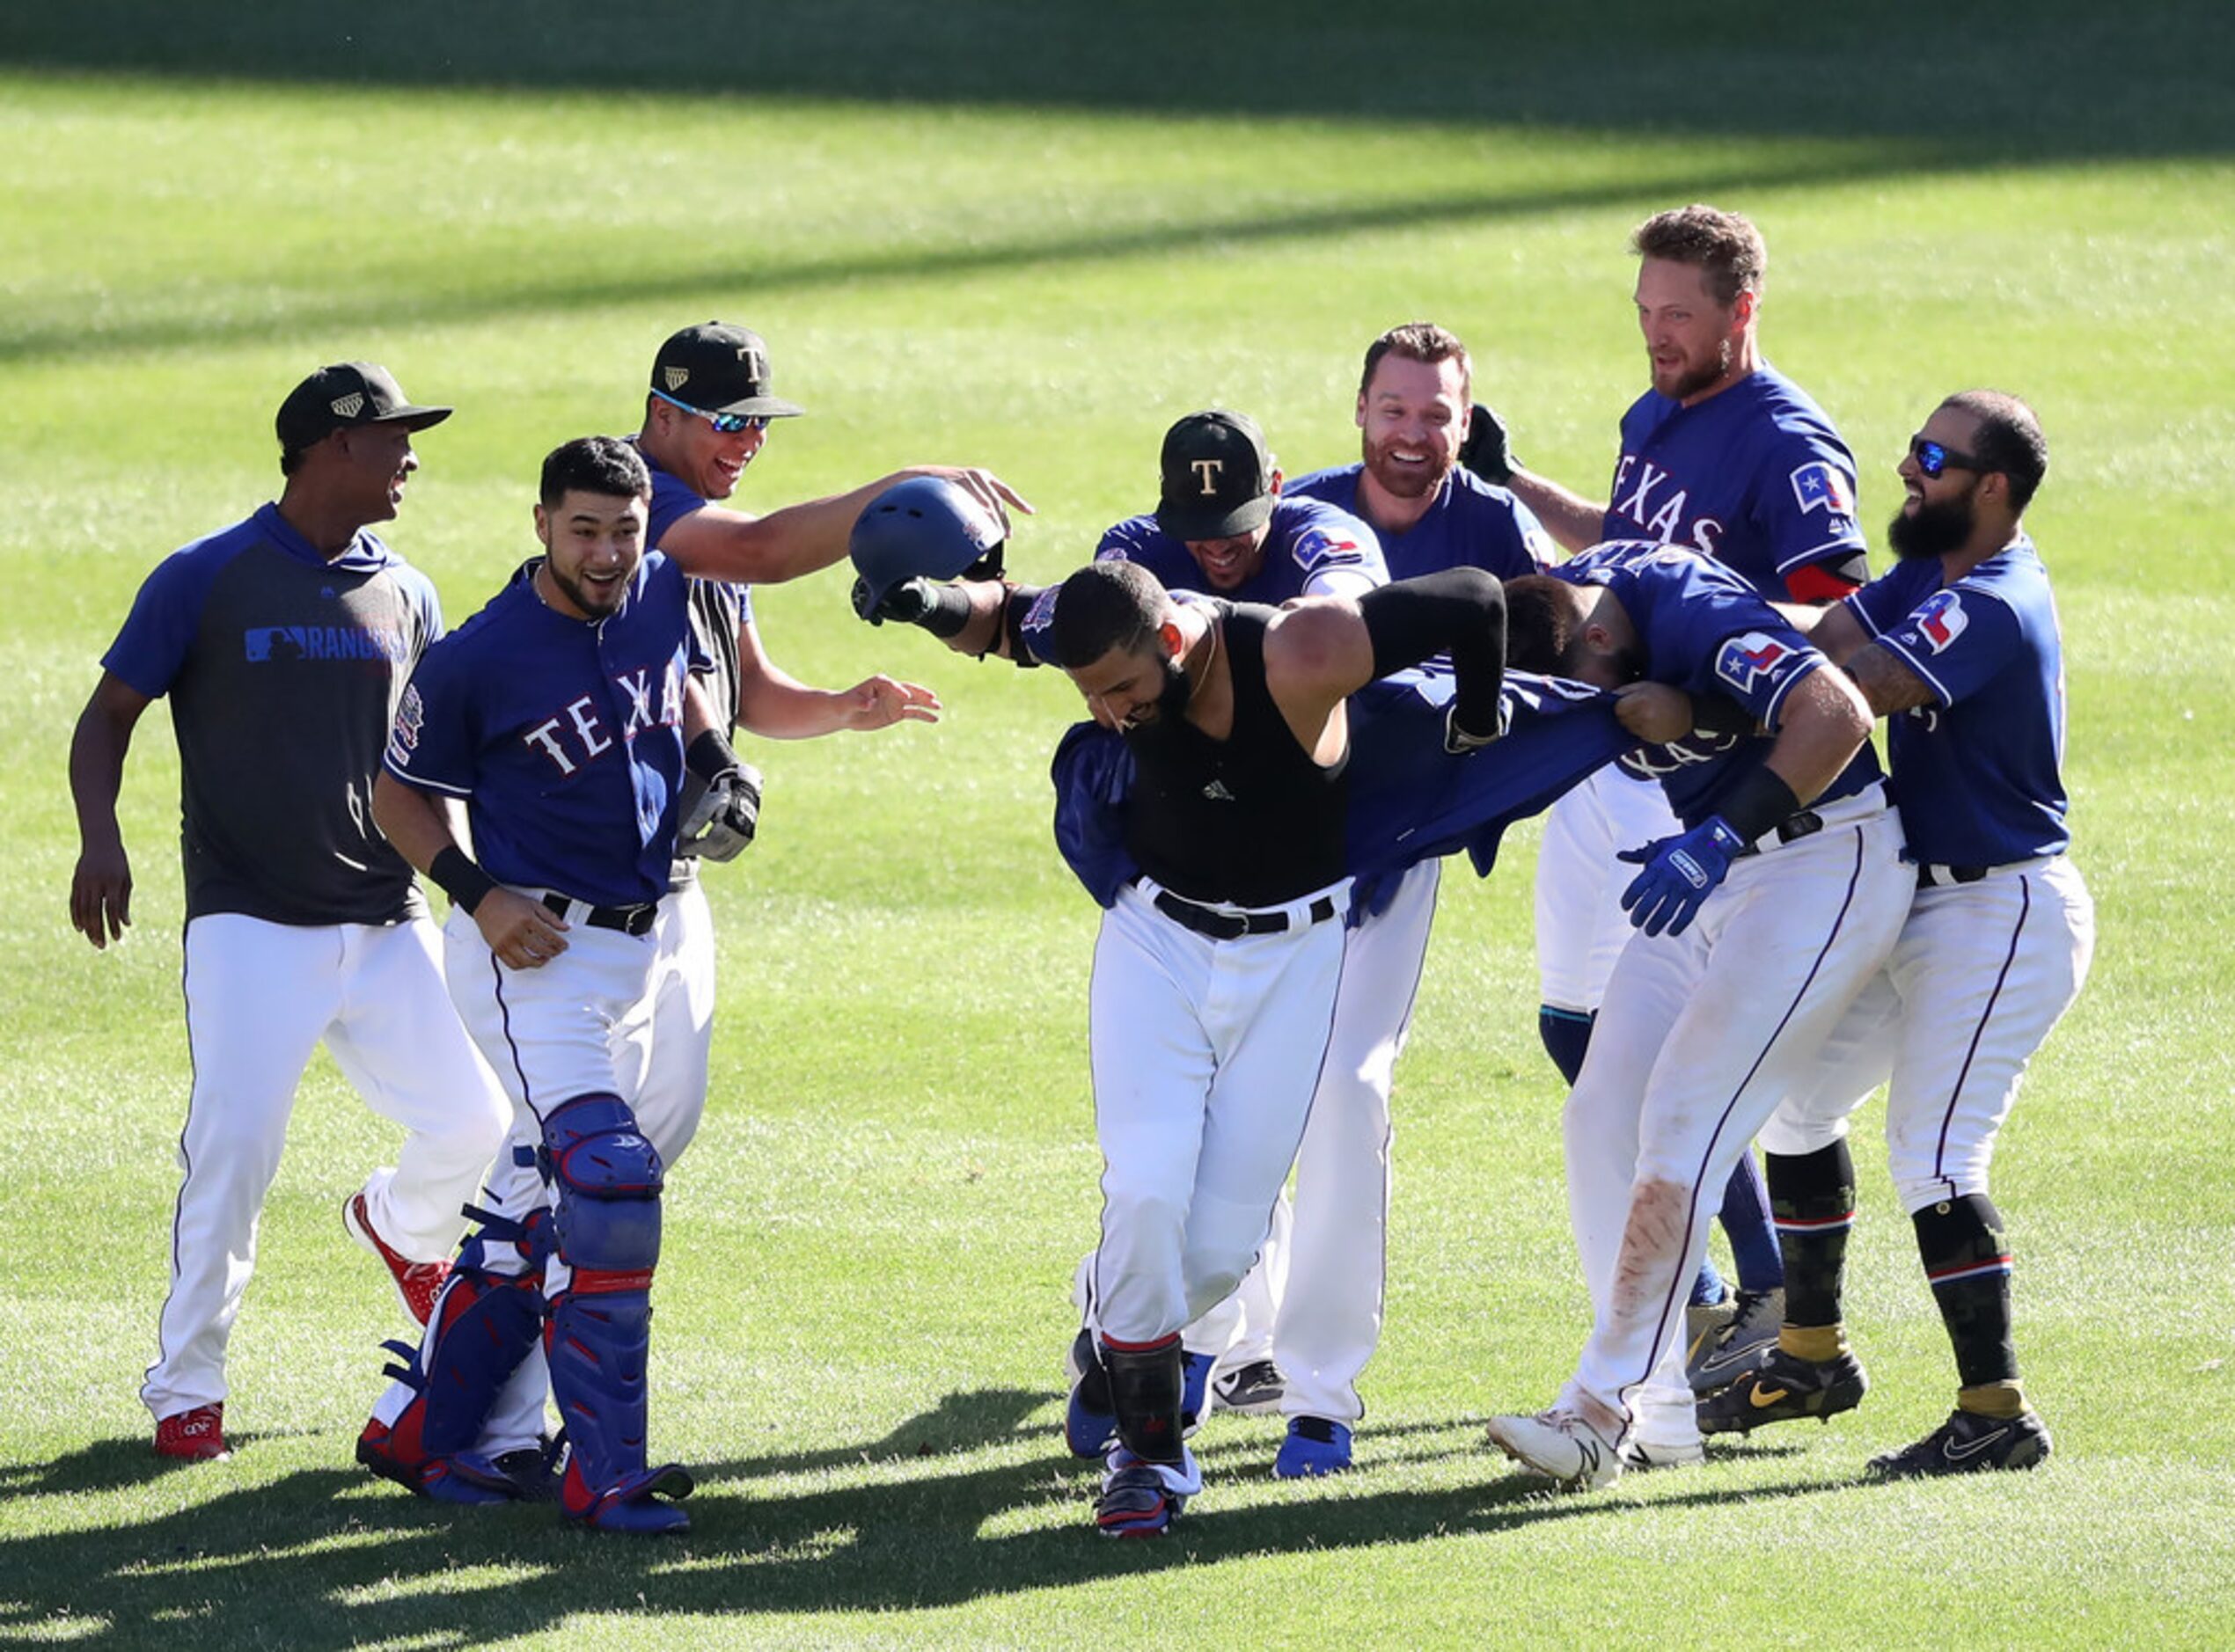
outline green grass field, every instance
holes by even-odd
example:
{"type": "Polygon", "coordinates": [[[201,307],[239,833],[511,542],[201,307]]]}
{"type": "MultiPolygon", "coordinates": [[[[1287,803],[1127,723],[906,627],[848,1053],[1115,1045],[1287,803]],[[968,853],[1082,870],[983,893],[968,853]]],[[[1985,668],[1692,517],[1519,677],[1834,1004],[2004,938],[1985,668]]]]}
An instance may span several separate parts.
{"type": "Polygon", "coordinates": [[[1836,23],[1627,4],[1448,18],[1437,36],[1333,5],[912,7],[879,0],[758,7],[718,32],[706,7],[216,7],[92,0],[0,22],[0,640],[18,683],[0,734],[9,860],[0,877],[0,1641],[177,1646],[1460,1644],[2225,1645],[2235,1604],[2231,990],[2235,837],[2224,804],[2235,608],[2225,272],[2235,260],[2235,29],[2215,4],[1862,9],[1836,23]],[[1767,349],[1832,411],[1862,460],[1865,522],[1891,515],[1900,443],[1945,391],[1987,383],[2037,405],[2055,460],[2031,523],[2058,581],[2070,673],[2076,853],[2100,907],[2095,978],[2040,1061],[2004,1139],[1996,1189],[2018,1244],[2021,1355],[2060,1450],[2039,1475],[1892,1488],[1862,1483],[1863,1461],[1939,1420],[1953,1375],[1866,1110],[1850,1319],[1875,1386],[1860,1413],[1579,1499],[1531,1493],[1480,1446],[1480,1418],[1548,1399],[1586,1328],[1560,1191],[1557,1080],[1535,1044],[1526,830],[1492,881],[1452,875],[1400,1088],[1389,1306],[1355,1475],[1303,1487],[1269,1479],[1278,1423],[1217,1419],[1198,1440],[1212,1485],[1166,1544],[1099,1544],[1085,1529],[1094,1478],[1057,1439],[1068,1277],[1098,1208],[1083,1047],[1090,907],[1052,852],[1044,767],[1073,691],[853,621],[839,571],[760,597],[771,652],[798,676],[835,684],[886,668],[939,689],[944,724],[773,749],[765,841],[713,881],[725,975],[708,1124],[672,1181],[654,1361],[654,1450],[701,1471],[687,1539],[642,1545],[561,1531],[547,1509],[454,1511],[410,1501],[350,1460],[398,1312],[335,1210],[392,1142],[320,1057],[305,1085],[231,1355],[231,1461],[161,1468],[134,1391],[151,1352],[187,1066],[180,1013],[175,756],[165,719],[143,722],[122,803],[140,921],[124,948],[99,956],[68,931],[67,733],[135,588],[159,556],[274,493],[271,410],[320,361],[381,359],[418,398],[456,403],[390,536],[465,616],[525,552],[534,464],[560,439],[633,427],[657,340],[712,314],[760,328],[805,419],[780,429],[741,496],[766,508],[929,458],[991,464],[1040,507],[1011,559],[1028,579],[1066,572],[1107,523],[1153,502],[1154,443],[1174,415],[1215,399],[1257,413],[1292,473],[1349,457],[1357,355],[1382,326],[1425,314],[1460,330],[1532,465],[1585,488],[1603,483],[1617,414],[1643,383],[1624,238],[1649,211],[1700,196],[1754,214],[1771,242],[1767,349]]]}

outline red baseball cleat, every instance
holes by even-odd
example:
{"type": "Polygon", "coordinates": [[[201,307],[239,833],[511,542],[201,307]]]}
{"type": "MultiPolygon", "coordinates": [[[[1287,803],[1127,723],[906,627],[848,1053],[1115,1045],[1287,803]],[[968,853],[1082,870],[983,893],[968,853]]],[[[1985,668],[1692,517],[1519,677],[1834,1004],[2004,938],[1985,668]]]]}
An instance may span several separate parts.
{"type": "Polygon", "coordinates": [[[224,1407],[222,1402],[194,1408],[158,1421],[153,1450],[160,1457],[187,1460],[216,1460],[231,1456],[222,1429],[224,1407]]]}
{"type": "Polygon", "coordinates": [[[356,1243],[380,1260],[387,1268],[407,1313],[418,1324],[425,1327],[451,1269],[450,1261],[413,1262],[392,1248],[370,1225],[364,1194],[361,1191],[345,1201],[342,1215],[345,1230],[356,1243]]]}

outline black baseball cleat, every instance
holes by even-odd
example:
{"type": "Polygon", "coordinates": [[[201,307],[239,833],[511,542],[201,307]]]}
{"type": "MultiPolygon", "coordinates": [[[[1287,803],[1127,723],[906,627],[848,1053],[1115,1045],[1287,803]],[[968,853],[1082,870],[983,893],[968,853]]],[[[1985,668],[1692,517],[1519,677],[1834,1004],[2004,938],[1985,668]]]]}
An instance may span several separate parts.
{"type": "Polygon", "coordinates": [[[1697,1423],[1703,1434],[1748,1432],[1770,1422],[1811,1418],[1822,1421],[1858,1406],[1867,1389],[1867,1378],[1858,1361],[1850,1352],[1827,1362],[1808,1361],[1773,1347],[1763,1355],[1756,1368],[1745,1372],[1721,1391],[1696,1403],[1697,1423]]]}
{"type": "Polygon", "coordinates": [[[1909,1447],[1871,1458],[1866,1467],[1870,1474],[1886,1480],[1997,1470],[2033,1469],[2047,1459],[2054,1448],[2050,1434],[2038,1414],[2029,1408],[2015,1418],[1995,1418],[1958,1409],[1938,1429],[1909,1447]]]}

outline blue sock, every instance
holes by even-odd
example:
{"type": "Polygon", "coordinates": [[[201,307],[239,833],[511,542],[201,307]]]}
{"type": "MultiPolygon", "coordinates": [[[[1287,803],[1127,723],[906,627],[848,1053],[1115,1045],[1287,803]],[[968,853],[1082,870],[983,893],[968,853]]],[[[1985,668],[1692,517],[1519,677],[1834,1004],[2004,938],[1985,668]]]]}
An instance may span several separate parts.
{"type": "Polygon", "coordinates": [[[1783,1260],[1770,1213],[1766,1186],[1751,1149],[1742,1154],[1727,1184],[1718,1216],[1736,1263],[1741,1291],[1757,1294],[1783,1288],[1784,1279],[1783,1260]]]}
{"type": "Polygon", "coordinates": [[[1558,1071],[1572,1087],[1576,1081],[1583,1065],[1595,1018],[1591,1012],[1545,1005],[1540,1005],[1539,1026],[1541,1042],[1558,1071]]]}

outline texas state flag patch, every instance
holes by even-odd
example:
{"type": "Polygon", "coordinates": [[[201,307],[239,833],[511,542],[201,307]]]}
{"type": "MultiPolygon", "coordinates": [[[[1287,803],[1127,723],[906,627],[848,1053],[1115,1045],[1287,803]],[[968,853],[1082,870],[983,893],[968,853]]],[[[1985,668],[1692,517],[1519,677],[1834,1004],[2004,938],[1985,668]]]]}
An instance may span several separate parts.
{"type": "Polygon", "coordinates": [[[1818,461],[1792,471],[1791,479],[1799,507],[1805,514],[1823,508],[1835,515],[1853,515],[1856,508],[1851,486],[1837,466],[1827,461],[1818,461]]]}
{"type": "Polygon", "coordinates": [[[1751,691],[1758,682],[1775,676],[1794,651],[1786,644],[1759,632],[1750,632],[1726,640],[1717,654],[1716,674],[1742,694],[1751,691]]]}
{"type": "Polygon", "coordinates": [[[1934,595],[1913,614],[1912,624],[1931,654],[1937,654],[1947,649],[1961,634],[1968,623],[1958,592],[1946,589],[1934,595]]]}

